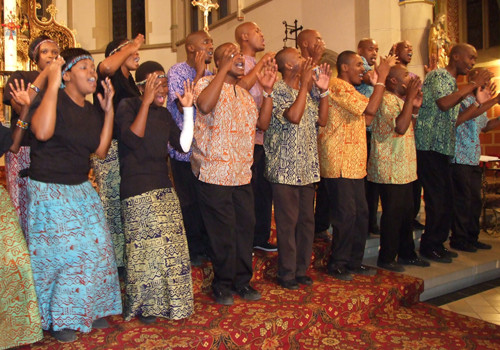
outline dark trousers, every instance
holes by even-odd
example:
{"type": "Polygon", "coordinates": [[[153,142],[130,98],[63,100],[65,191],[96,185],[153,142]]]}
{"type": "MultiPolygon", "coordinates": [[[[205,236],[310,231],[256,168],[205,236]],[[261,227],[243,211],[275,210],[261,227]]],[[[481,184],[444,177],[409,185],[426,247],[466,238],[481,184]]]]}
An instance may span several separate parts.
{"type": "Polygon", "coordinates": [[[198,181],[197,186],[200,203],[200,208],[213,252],[212,262],[214,273],[213,288],[219,290],[227,290],[233,286],[238,289],[249,284],[252,277],[252,264],[253,236],[255,221],[253,204],[254,202],[251,184],[240,186],[221,186],[198,181]]]}
{"type": "Polygon", "coordinates": [[[443,243],[447,240],[451,226],[452,206],[450,202],[451,198],[451,185],[450,166],[448,156],[434,151],[417,151],[417,172],[424,191],[425,211],[426,215],[425,230],[421,237],[420,250],[439,250],[443,248],[443,243]]]}
{"type": "Polygon", "coordinates": [[[482,205],[481,195],[482,173],[481,168],[477,166],[458,164],[451,164],[451,172],[453,196],[452,204],[453,204],[452,232],[450,240],[456,243],[473,243],[477,242],[480,230],[479,222],[481,213],[482,205]]]}
{"type": "Polygon", "coordinates": [[[285,281],[294,279],[297,277],[305,276],[311,261],[312,249],[314,237],[314,211],[313,207],[314,197],[314,185],[296,186],[271,183],[274,201],[277,234],[278,252],[278,278],[285,281]]]}
{"type": "Polygon", "coordinates": [[[418,179],[413,182],[412,181],[413,193],[413,219],[417,220],[417,217],[419,213],[421,205],[421,202],[422,186],[419,180],[418,179]]]}
{"type": "Polygon", "coordinates": [[[379,199],[380,195],[379,184],[375,183],[365,180],[365,188],[366,198],[368,210],[368,228],[367,233],[373,229],[378,226],[377,214],[378,210],[379,199]]]}
{"type": "Polygon", "coordinates": [[[255,145],[254,150],[254,161],[251,169],[252,171],[252,178],[251,183],[254,194],[254,206],[256,223],[254,233],[254,239],[253,246],[261,245],[269,241],[271,229],[272,207],[272,191],[270,183],[264,178],[265,162],[265,158],[264,147],[261,145],[255,145]]]}
{"type": "MultiPolygon", "coordinates": [[[[366,199],[368,207],[368,228],[367,233],[373,229],[378,226],[377,216],[379,200],[380,195],[378,185],[379,184],[368,181],[365,177],[365,189],[366,199]]],[[[371,150],[371,140],[372,134],[370,130],[366,130],[367,148],[367,159],[369,159],[371,150]]]]}
{"type": "Polygon", "coordinates": [[[413,182],[406,184],[379,184],[380,195],[382,207],[382,212],[380,228],[381,230],[380,242],[379,261],[385,263],[393,262],[397,256],[407,259],[411,259],[416,258],[415,247],[413,239],[413,182]]]}
{"type": "Polygon", "coordinates": [[[322,180],[316,184],[315,209],[314,210],[315,232],[318,233],[329,229],[331,223],[328,193],[327,192],[324,179],[320,179],[322,180]]]}
{"type": "Polygon", "coordinates": [[[178,161],[174,159],[170,159],[171,168],[176,192],[178,196],[182,213],[190,255],[192,256],[210,253],[209,244],[207,235],[199,207],[198,195],[196,189],[197,180],[192,171],[190,162],[178,161]]]}
{"type": "Polygon", "coordinates": [[[333,267],[347,267],[355,269],[361,265],[363,258],[367,234],[368,224],[368,209],[365,194],[364,179],[328,178],[324,178],[330,201],[333,230],[332,250],[330,260],[328,264],[333,267]]]}

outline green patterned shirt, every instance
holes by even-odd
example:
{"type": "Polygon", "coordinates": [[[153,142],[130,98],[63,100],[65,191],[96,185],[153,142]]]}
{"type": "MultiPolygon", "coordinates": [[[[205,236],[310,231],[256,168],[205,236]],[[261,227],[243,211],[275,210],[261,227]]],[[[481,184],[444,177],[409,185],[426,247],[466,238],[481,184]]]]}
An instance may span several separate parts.
{"type": "Polygon", "coordinates": [[[415,128],[416,148],[422,151],[434,151],[449,156],[453,156],[455,151],[455,123],[457,119],[459,111],[459,103],[445,112],[440,110],[436,102],[439,99],[457,91],[457,85],[456,80],[446,69],[442,68],[430,72],[425,78],[422,89],[423,93],[423,102],[419,112],[415,128]]]}
{"type": "Polygon", "coordinates": [[[284,115],[284,111],[290,107],[297,98],[298,90],[293,89],[281,80],[275,84],[273,92],[273,108],[272,117],[269,128],[265,131],[264,144],[266,159],[265,176],[270,182],[291,185],[307,185],[319,181],[320,179],[317,143],[318,102],[314,101],[308,93],[305,110],[299,124],[294,124],[288,121],[284,115]]]}

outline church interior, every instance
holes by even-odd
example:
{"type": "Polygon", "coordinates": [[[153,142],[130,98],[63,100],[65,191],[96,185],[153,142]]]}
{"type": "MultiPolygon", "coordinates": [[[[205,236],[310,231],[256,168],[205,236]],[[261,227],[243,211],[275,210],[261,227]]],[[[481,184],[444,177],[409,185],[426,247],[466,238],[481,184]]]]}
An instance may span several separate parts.
{"type": "MultiPolygon", "coordinates": [[[[162,320],[146,326],[135,319],[126,323],[121,316],[109,317],[110,328],[79,334],[75,345],[63,345],[46,334],[42,340],[30,345],[20,345],[19,349],[370,349],[500,349],[500,129],[480,135],[481,155],[491,156],[481,164],[483,172],[481,230],[480,239],[493,247],[479,253],[462,253],[450,264],[432,263],[429,268],[407,267],[404,273],[379,270],[374,277],[360,276],[348,283],[330,278],[324,271],[330,248],[327,240],[315,240],[311,269],[315,284],[296,291],[285,291],[273,284],[277,273],[277,253],[253,252],[254,275],[252,280],[264,296],[260,302],[248,304],[240,300],[232,306],[215,305],[210,297],[210,284],[214,274],[209,261],[192,269],[195,313],[185,320],[162,320]]],[[[380,56],[388,55],[395,43],[408,39],[413,45],[413,55],[407,69],[423,79],[433,59],[439,68],[446,67],[451,47],[457,43],[469,43],[477,49],[476,67],[488,69],[500,90],[500,0],[214,0],[210,1],[166,0],[1,0],[3,34],[0,38],[0,113],[1,124],[10,125],[11,107],[2,103],[5,84],[14,70],[32,70],[35,64],[27,57],[30,41],[41,34],[49,35],[61,48],[80,47],[89,51],[96,63],[104,61],[107,43],[118,38],[133,38],[142,33],[146,39],[139,52],[141,62],[158,61],[167,69],[186,60],[185,40],[190,33],[206,28],[213,40],[214,48],[223,43],[234,42],[234,29],[243,22],[256,22],[265,36],[265,51],[257,53],[257,59],[269,51],[277,52],[284,47],[297,47],[297,36],[303,29],[315,29],[321,34],[332,63],[343,50],[356,50],[358,41],[371,37],[378,42],[380,56]]],[[[363,263],[376,268],[380,236],[371,234],[367,239],[363,263]]],[[[489,119],[500,118],[500,105],[496,104],[486,112],[489,119]]],[[[415,229],[413,238],[417,247],[423,229],[415,229]]],[[[4,157],[0,161],[1,182],[5,184],[4,157]]],[[[426,222],[423,199],[418,220],[426,222]]],[[[461,76],[457,81],[459,89],[468,82],[461,76]]],[[[276,240],[274,221],[270,240],[276,240]]]]}

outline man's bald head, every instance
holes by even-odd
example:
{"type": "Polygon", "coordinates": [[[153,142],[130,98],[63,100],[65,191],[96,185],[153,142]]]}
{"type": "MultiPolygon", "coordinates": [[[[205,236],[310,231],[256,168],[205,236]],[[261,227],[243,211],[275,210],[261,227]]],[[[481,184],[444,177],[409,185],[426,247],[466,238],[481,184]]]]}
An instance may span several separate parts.
{"type": "Polygon", "coordinates": [[[318,51],[318,49],[324,51],[324,45],[325,45],[320,33],[316,30],[310,29],[305,29],[298,34],[297,41],[297,45],[301,52],[302,56],[306,58],[313,57],[315,53],[315,50],[318,51]]]}
{"type": "Polygon", "coordinates": [[[283,75],[286,67],[286,63],[289,62],[289,61],[293,54],[296,54],[297,50],[298,49],[288,47],[284,48],[277,53],[275,57],[276,62],[278,66],[278,71],[283,75]]]}
{"type": "Polygon", "coordinates": [[[348,65],[350,64],[352,59],[354,59],[357,55],[354,51],[346,50],[338,55],[336,64],[337,72],[340,74],[342,70],[342,65],[348,65]]]}
{"type": "Polygon", "coordinates": [[[477,51],[476,50],[472,45],[464,43],[459,43],[455,45],[454,45],[451,50],[450,53],[450,58],[454,56],[455,55],[460,55],[472,53],[477,51]]]}
{"type": "Polygon", "coordinates": [[[240,45],[242,44],[242,38],[243,34],[247,34],[253,29],[258,26],[253,22],[244,22],[236,27],[235,32],[235,38],[236,42],[240,45]]]}
{"type": "Polygon", "coordinates": [[[378,45],[375,40],[374,40],[370,38],[364,38],[359,41],[357,51],[360,56],[364,57],[370,66],[373,66],[376,62],[376,61],[378,54],[378,49],[379,51],[378,45]]]}

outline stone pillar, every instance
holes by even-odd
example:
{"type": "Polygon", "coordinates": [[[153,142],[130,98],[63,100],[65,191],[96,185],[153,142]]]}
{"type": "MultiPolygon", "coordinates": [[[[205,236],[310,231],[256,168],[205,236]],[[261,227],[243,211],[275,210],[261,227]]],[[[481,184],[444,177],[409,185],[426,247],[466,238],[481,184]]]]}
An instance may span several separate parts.
{"type": "Polygon", "coordinates": [[[401,40],[409,40],[413,46],[413,55],[412,60],[408,67],[409,71],[419,75],[423,80],[424,74],[424,65],[428,65],[428,35],[430,26],[433,22],[433,8],[436,2],[427,0],[409,0],[401,1],[399,2],[401,17],[401,40]]]}
{"type": "Polygon", "coordinates": [[[3,40],[4,44],[4,61],[5,63],[4,70],[9,71],[13,71],[17,70],[17,37],[18,29],[17,27],[19,23],[17,16],[16,9],[16,0],[4,0],[3,3],[4,9],[4,13],[3,24],[5,27],[3,28],[4,36],[3,40]]]}

